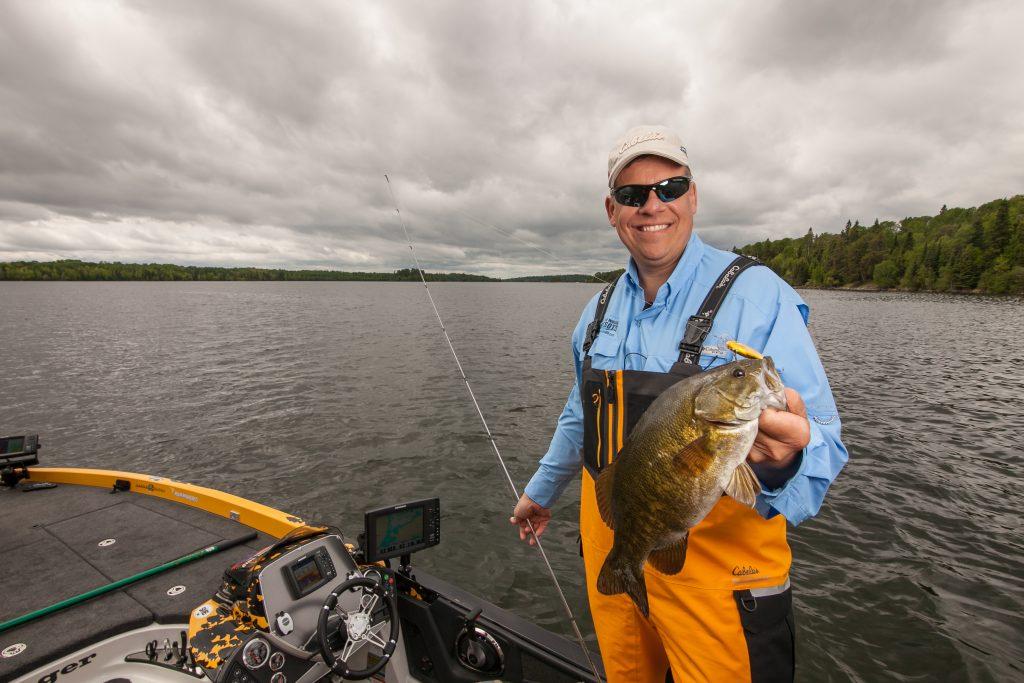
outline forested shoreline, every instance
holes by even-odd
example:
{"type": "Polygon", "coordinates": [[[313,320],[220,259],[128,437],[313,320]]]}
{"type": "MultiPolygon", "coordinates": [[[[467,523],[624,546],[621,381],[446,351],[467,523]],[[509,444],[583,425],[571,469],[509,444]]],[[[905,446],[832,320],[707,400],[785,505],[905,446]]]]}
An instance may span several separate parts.
{"type": "MultiPolygon", "coordinates": [[[[393,281],[397,282],[420,281],[418,270],[408,268],[389,272],[354,272],[346,271],[269,269],[248,267],[242,268],[183,266],[171,264],[135,264],[115,262],[85,262],[77,260],[60,260],[47,262],[23,261],[0,263],[0,280],[35,281],[393,281]]],[[[429,281],[474,282],[603,282],[602,273],[594,275],[576,274],[544,276],[531,276],[503,279],[464,273],[449,273],[424,271],[425,279],[429,281]]]]}
{"type": "MultiPolygon", "coordinates": [[[[135,264],[115,262],[86,262],[75,260],[59,260],[48,262],[14,262],[0,263],[0,280],[97,281],[420,281],[420,274],[414,269],[402,269],[390,272],[350,272],[346,271],[269,269],[249,267],[239,268],[184,266],[169,264],[135,264]]],[[[497,282],[497,279],[474,274],[425,272],[427,281],[497,282]]]]}
{"type": "MultiPolygon", "coordinates": [[[[849,220],[840,233],[815,233],[811,227],[803,237],[766,240],[732,250],[761,259],[794,287],[893,289],[907,291],[968,292],[1024,295],[1024,194],[970,208],[941,208],[936,216],[911,217],[864,226],[857,220],[849,220]]],[[[0,263],[0,280],[129,281],[419,281],[418,271],[407,268],[389,272],[363,272],[186,266],[169,264],[91,263],[75,260],[0,263]]],[[[535,276],[501,279],[463,273],[425,272],[428,281],[489,282],[608,282],[618,276],[622,270],[597,273],[535,276]]]]}
{"type": "Polygon", "coordinates": [[[795,287],[830,288],[868,288],[942,292],[973,292],[991,294],[1024,294],[1024,196],[1018,195],[1008,199],[999,199],[974,208],[941,208],[936,216],[907,217],[900,221],[875,222],[870,226],[863,226],[857,221],[848,221],[842,232],[815,234],[812,228],[802,237],[762,241],[733,250],[760,259],[795,287]]]}

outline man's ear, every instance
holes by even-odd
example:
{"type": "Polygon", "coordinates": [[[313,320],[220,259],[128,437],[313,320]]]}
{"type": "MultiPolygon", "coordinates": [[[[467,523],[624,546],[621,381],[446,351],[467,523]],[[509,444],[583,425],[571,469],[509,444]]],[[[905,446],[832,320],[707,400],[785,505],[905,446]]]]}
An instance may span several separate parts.
{"type": "Polygon", "coordinates": [[[614,202],[610,195],[605,197],[605,206],[608,218],[610,225],[614,226],[614,221],[613,217],[614,213],[614,202]]]}
{"type": "Polygon", "coordinates": [[[697,187],[696,183],[691,181],[692,203],[693,208],[692,213],[694,216],[697,212],[698,204],[698,200],[697,187]]]}

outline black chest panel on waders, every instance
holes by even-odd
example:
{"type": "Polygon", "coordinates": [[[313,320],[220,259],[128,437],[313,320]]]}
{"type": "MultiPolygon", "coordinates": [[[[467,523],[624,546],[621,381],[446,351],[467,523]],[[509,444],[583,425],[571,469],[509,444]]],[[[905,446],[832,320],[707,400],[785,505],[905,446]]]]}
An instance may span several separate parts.
{"type": "Polygon", "coordinates": [[[699,361],[703,344],[711,329],[715,317],[732,285],[740,273],[761,262],[745,256],[739,256],[722,272],[696,313],[688,319],[683,337],[679,345],[679,357],[667,373],[636,370],[599,370],[592,367],[589,350],[599,334],[605,313],[614,291],[615,283],[608,284],[600,296],[593,321],[589,324],[583,346],[582,384],[580,393],[584,417],[584,465],[595,480],[603,468],[613,460],[642,415],[660,394],[678,381],[702,371],[699,361]]]}

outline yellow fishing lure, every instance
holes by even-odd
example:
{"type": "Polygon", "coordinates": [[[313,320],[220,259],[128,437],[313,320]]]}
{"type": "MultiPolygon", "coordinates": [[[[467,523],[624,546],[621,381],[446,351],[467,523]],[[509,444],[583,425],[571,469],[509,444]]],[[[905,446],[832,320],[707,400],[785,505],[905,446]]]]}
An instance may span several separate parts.
{"type": "Polygon", "coordinates": [[[755,359],[762,359],[763,355],[755,350],[746,345],[734,340],[731,340],[726,343],[726,347],[738,355],[748,358],[755,359]]]}

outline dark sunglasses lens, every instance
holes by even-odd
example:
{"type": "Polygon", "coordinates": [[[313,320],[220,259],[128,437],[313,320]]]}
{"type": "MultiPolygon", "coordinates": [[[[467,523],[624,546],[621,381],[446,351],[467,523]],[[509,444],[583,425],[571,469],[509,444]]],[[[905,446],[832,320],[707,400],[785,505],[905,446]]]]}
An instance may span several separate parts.
{"type": "Polygon", "coordinates": [[[665,181],[655,186],[656,193],[660,200],[664,202],[671,202],[686,194],[689,188],[690,179],[686,178],[673,178],[665,181]]]}
{"type": "Polygon", "coordinates": [[[627,206],[640,207],[645,203],[651,188],[646,185],[627,185],[614,189],[614,198],[619,204],[627,206]]]}
{"type": "Polygon", "coordinates": [[[690,179],[685,177],[666,179],[655,185],[627,185],[617,188],[613,192],[614,199],[621,205],[639,207],[646,203],[650,190],[654,189],[657,196],[662,202],[671,202],[686,194],[690,185],[690,179]]]}

